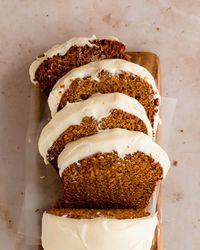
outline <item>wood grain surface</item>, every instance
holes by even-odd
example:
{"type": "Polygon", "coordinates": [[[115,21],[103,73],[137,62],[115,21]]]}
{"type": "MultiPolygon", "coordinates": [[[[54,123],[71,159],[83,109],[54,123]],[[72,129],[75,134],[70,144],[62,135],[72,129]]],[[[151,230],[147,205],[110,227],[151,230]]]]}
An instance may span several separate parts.
{"type": "MultiPolygon", "coordinates": [[[[149,52],[128,52],[131,58],[131,61],[140,65],[144,67],[152,74],[156,81],[158,89],[160,89],[159,90],[161,94],[161,74],[160,61],[157,55],[153,53],[149,52]]],[[[162,186],[160,183],[159,187],[159,191],[157,203],[157,208],[159,223],[156,230],[153,244],[151,250],[163,250],[163,239],[162,218],[161,219],[162,214],[161,212],[162,206],[162,200],[161,202],[162,196],[162,186]]],[[[38,90],[36,95],[37,101],[36,103],[41,104],[43,105],[44,101],[40,99],[44,97],[43,95],[42,97],[38,90]]],[[[38,122],[41,118],[42,113],[40,108],[40,112],[37,114],[38,122]]],[[[158,131],[156,138],[156,139],[159,144],[159,133],[158,131]]],[[[42,246],[38,246],[38,250],[43,250],[42,246]]],[[[58,250],[60,249],[56,249],[54,250],[58,250]]],[[[68,249],[71,250],[73,249],[68,249]]],[[[125,250],[127,249],[122,249],[125,250]]]]}
{"type": "MultiPolygon", "coordinates": [[[[159,89],[160,95],[162,91],[161,84],[161,72],[160,61],[157,55],[153,53],[149,52],[130,52],[128,53],[131,57],[131,61],[140,65],[146,68],[153,76],[157,84],[157,88],[159,89]]],[[[163,237],[162,218],[162,211],[161,213],[162,207],[162,184],[160,184],[159,191],[159,193],[157,203],[157,208],[159,223],[156,230],[154,239],[154,243],[151,249],[152,250],[163,250],[163,237]]],[[[156,138],[156,139],[159,144],[159,129],[156,138]]]]}

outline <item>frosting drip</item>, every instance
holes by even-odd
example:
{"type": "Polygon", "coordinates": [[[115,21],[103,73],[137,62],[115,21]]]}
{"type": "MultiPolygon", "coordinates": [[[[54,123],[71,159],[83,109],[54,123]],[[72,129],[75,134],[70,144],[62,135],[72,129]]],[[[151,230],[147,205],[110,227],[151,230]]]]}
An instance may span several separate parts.
{"type": "Polygon", "coordinates": [[[45,161],[47,164],[47,153],[48,149],[52,146],[54,142],[68,127],[72,125],[79,125],[84,117],[93,117],[95,120],[99,121],[110,114],[113,109],[118,109],[133,115],[137,117],[143,121],[146,126],[149,136],[152,137],[152,128],[150,122],[147,117],[146,113],[142,105],[135,99],[123,94],[119,93],[110,93],[108,94],[99,94],[95,95],[84,101],[76,103],[71,103],[67,105],[55,115],[47,125],[43,129],[39,139],[39,150],[45,161]]]}
{"type": "Polygon", "coordinates": [[[58,166],[60,170],[60,176],[62,176],[63,171],[69,166],[74,163],[85,158],[100,152],[101,153],[107,153],[115,151],[119,156],[121,158],[128,154],[132,154],[138,151],[142,152],[147,155],[151,156],[155,161],[159,163],[163,169],[163,177],[165,177],[168,171],[170,166],[170,162],[166,152],[147,135],[143,133],[139,132],[131,131],[124,129],[116,128],[114,129],[107,130],[97,134],[80,139],[76,141],[68,143],[65,148],[61,153],[58,158],[58,166]]]}

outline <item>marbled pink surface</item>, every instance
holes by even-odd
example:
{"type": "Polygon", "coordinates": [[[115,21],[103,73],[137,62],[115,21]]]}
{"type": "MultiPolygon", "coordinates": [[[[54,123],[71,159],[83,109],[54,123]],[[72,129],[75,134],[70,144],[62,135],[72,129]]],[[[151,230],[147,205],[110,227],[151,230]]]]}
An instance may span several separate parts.
{"type": "Polygon", "coordinates": [[[29,249],[23,245],[24,239],[17,232],[24,192],[24,184],[25,174],[24,170],[25,140],[29,114],[30,86],[28,68],[34,57],[56,43],[61,42],[74,36],[109,35],[114,35],[126,42],[129,51],[153,51],[159,55],[162,63],[163,83],[163,96],[177,98],[177,104],[169,140],[169,153],[172,160],[178,160],[178,167],[172,166],[164,187],[164,229],[165,249],[169,250],[186,249],[195,250],[200,249],[200,201],[199,197],[200,189],[200,170],[199,165],[200,143],[200,65],[199,61],[200,49],[200,1],[174,0],[169,1],[161,0],[126,0],[122,1],[103,0],[99,1],[89,0],[82,1],[46,0],[26,0],[0,0],[0,139],[0,249],[16,250],[29,249]]]}

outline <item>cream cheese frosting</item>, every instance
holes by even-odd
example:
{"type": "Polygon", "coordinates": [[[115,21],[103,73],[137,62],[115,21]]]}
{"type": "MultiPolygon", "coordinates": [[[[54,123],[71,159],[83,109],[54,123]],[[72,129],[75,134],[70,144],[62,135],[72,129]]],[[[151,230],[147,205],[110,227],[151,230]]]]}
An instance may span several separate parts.
{"type": "Polygon", "coordinates": [[[149,120],[143,107],[137,100],[126,95],[121,93],[110,93],[106,94],[97,94],[84,101],[75,103],[70,103],[57,113],[43,129],[40,136],[38,144],[40,153],[43,157],[47,164],[47,154],[48,150],[53,144],[56,140],[66,129],[72,125],[79,125],[84,117],[92,117],[99,122],[102,118],[109,116],[109,115],[113,109],[118,109],[133,115],[137,117],[143,121],[146,126],[149,136],[152,137],[152,127],[149,120]]]}
{"type": "Polygon", "coordinates": [[[48,101],[52,116],[55,115],[56,112],[63,94],[70,86],[73,80],[77,78],[81,79],[89,76],[93,79],[99,81],[98,75],[103,69],[113,75],[118,74],[122,72],[127,72],[138,76],[147,81],[152,88],[155,93],[154,99],[158,98],[160,101],[160,96],[155,81],[153,77],[147,69],[137,64],[121,59],[106,59],[100,61],[92,62],[83,66],[74,69],[69,72],[60,79],[58,81],[54,86],[49,96],[48,101]]]}
{"type": "Polygon", "coordinates": [[[98,46],[90,42],[97,39],[103,39],[115,41],[119,41],[118,38],[117,38],[113,36],[106,36],[97,38],[94,34],[92,37],[74,37],[67,41],[62,44],[58,44],[54,46],[50,49],[47,51],[43,53],[45,54],[41,57],[36,58],[36,59],[31,65],[29,71],[31,82],[35,84],[38,83],[34,80],[35,78],[35,73],[37,69],[43,61],[54,56],[54,55],[58,55],[62,56],[66,54],[69,49],[73,46],[83,46],[88,45],[89,47],[98,46]]]}
{"type": "Polygon", "coordinates": [[[121,249],[130,250],[150,250],[154,235],[156,226],[158,222],[157,215],[156,213],[149,216],[137,219],[111,219],[102,217],[91,219],[76,219],[56,216],[44,212],[42,222],[42,245],[45,250],[56,250],[54,249],[64,250],[68,249],[73,250],[123,250],[121,249]]]}
{"type": "Polygon", "coordinates": [[[63,171],[73,163],[77,162],[85,158],[93,155],[97,153],[107,153],[115,151],[121,159],[128,154],[133,154],[138,151],[142,152],[147,155],[151,156],[154,160],[160,164],[163,170],[163,177],[165,177],[170,167],[170,162],[166,152],[147,135],[143,133],[139,132],[131,131],[125,129],[115,128],[116,129],[105,130],[100,133],[80,139],[76,141],[68,143],[64,149],[61,153],[58,158],[58,165],[60,176],[62,176],[63,171]]]}

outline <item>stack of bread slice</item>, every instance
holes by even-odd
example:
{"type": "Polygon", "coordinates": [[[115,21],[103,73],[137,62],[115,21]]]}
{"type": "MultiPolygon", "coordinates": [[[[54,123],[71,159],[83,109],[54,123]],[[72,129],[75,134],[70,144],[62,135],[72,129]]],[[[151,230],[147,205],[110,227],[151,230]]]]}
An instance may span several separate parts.
{"type": "Polygon", "coordinates": [[[156,212],[148,210],[154,192],[158,184],[166,176],[170,166],[170,162],[166,152],[154,141],[158,125],[160,122],[159,113],[161,98],[154,79],[148,70],[141,66],[130,61],[130,57],[126,53],[124,44],[114,37],[108,37],[98,38],[93,36],[89,38],[73,38],[63,44],[55,46],[36,59],[30,67],[30,74],[32,82],[41,88],[48,97],[48,102],[52,118],[42,130],[39,140],[39,151],[46,164],[51,163],[61,177],[63,189],[63,204],[61,208],[51,208],[43,214],[42,225],[42,245],[45,250],[142,250],[150,250],[158,221],[156,212]]]}

